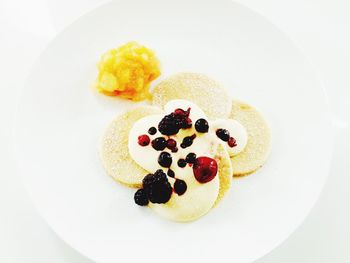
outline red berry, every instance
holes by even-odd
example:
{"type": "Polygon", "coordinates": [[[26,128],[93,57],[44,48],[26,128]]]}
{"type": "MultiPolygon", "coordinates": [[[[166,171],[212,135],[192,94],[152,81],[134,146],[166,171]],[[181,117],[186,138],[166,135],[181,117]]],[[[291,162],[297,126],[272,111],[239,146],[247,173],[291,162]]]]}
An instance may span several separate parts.
{"type": "Polygon", "coordinates": [[[179,108],[175,110],[174,113],[175,115],[180,116],[185,116],[186,114],[187,113],[183,110],[179,108]]]}
{"type": "Polygon", "coordinates": [[[168,139],[167,142],[167,148],[170,149],[174,149],[175,148],[177,144],[175,140],[173,139],[168,139]]]}
{"type": "Polygon", "coordinates": [[[230,137],[228,143],[228,144],[231,148],[237,146],[236,140],[232,137],[230,137]]]}
{"type": "Polygon", "coordinates": [[[195,177],[198,182],[202,183],[206,183],[212,180],[216,176],[218,168],[217,162],[213,159],[209,157],[198,157],[195,162],[193,166],[193,172],[195,177]]]}
{"type": "Polygon", "coordinates": [[[186,122],[187,127],[191,127],[192,125],[192,121],[189,117],[188,119],[187,117],[186,122]]]}
{"type": "Polygon", "coordinates": [[[146,146],[150,143],[150,139],[148,135],[140,135],[138,138],[138,144],[141,146],[146,146]]]}

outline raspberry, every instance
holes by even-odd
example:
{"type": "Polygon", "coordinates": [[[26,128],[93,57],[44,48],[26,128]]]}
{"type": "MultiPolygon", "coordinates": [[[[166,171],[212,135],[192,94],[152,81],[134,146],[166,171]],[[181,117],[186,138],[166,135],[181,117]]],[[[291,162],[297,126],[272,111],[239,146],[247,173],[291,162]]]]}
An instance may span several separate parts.
{"type": "Polygon", "coordinates": [[[150,143],[150,139],[148,135],[142,135],[138,136],[138,144],[141,146],[146,146],[150,143]]]}

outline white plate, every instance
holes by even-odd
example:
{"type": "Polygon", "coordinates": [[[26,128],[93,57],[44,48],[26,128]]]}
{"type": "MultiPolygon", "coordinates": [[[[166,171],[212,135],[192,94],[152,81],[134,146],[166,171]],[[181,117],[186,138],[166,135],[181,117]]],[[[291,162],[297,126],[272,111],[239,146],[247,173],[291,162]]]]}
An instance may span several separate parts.
{"type": "Polygon", "coordinates": [[[289,39],[263,17],[238,4],[228,1],[196,1],[132,0],[109,3],[87,14],[60,33],[41,56],[25,86],[18,116],[16,139],[16,154],[24,181],[40,213],[59,236],[74,248],[93,260],[101,262],[119,262],[128,258],[141,262],[178,262],[184,259],[202,261],[229,260],[235,262],[250,262],[269,252],[290,235],[306,216],[318,197],[327,175],[331,156],[332,136],[328,107],[324,91],[307,60],[289,39]],[[273,137],[272,155],[265,167],[252,176],[236,180],[229,195],[220,205],[203,218],[192,223],[182,224],[165,221],[147,209],[135,206],[133,202],[133,191],[116,183],[105,174],[98,156],[98,141],[106,126],[119,111],[131,106],[133,103],[111,99],[98,94],[91,88],[97,72],[95,66],[101,54],[110,48],[118,46],[130,40],[136,40],[155,50],[163,65],[162,79],[181,70],[207,73],[230,88],[233,97],[242,99],[260,108],[271,126],[273,137]]]}

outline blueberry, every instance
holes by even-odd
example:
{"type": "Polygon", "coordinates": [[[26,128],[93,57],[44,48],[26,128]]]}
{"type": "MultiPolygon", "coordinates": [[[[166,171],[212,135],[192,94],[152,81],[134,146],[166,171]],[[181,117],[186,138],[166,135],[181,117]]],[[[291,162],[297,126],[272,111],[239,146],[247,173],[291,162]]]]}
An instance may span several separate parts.
{"type": "Polygon", "coordinates": [[[151,127],[148,131],[149,134],[152,135],[156,134],[157,133],[157,129],[155,127],[151,127]]]}
{"type": "Polygon", "coordinates": [[[186,157],[186,162],[189,163],[193,164],[195,162],[196,158],[196,154],[194,153],[189,153],[186,157]]]}
{"type": "Polygon", "coordinates": [[[167,172],[167,175],[170,177],[174,178],[175,176],[175,174],[173,170],[169,169],[167,172]]]}
{"type": "Polygon", "coordinates": [[[174,114],[170,114],[168,115],[167,115],[159,122],[158,127],[159,132],[164,135],[168,135],[168,136],[177,134],[180,128],[180,127],[174,116],[174,114]]]}
{"type": "Polygon", "coordinates": [[[230,139],[230,134],[228,130],[224,129],[219,129],[216,131],[216,135],[222,140],[226,142],[230,139]]]}
{"type": "Polygon", "coordinates": [[[179,159],[177,163],[180,168],[181,166],[181,168],[185,167],[187,163],[186,163],[185,159],[179,159]]]}
{"type": "Polygon", "coordinates": [[[208,121],[202,118],[200,119],[198,119],[195,124],[195,128],[197,132],[204,133],[208,132],[209,126],[208,121]]]}
{"type": "Polygon", "coordinates": [[[187,185],[185,181],[177,179],[176,180],[174,184],[174,189],[175,193],[178,193],[176,194],[181,195],[185,193],[187,189],[187,185]]]}
{"type": "Polygon", "coordinates": [[[171,166],[172,162],[172,158],[170,153],[166,152],[162,152],[159,156],[158,158],[158,162],[162,167],[166,167],[167,168],[171,166]]]}
{"type": "Polygon", "coordinates": [[[153,148],[158,151],[161,151],[165,149],[167,145],[167,142],[165,138],[161,137],[158,137],[151,141],[153,142],[151,143],[153,148]]]}

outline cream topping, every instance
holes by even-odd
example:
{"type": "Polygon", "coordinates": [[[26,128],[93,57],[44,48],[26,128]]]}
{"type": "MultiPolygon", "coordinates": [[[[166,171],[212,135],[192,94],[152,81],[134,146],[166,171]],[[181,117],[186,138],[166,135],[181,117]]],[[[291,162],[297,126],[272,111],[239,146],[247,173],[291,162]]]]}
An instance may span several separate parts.
{"type": "MultiPolygon", "coordinates": [[[[191,215],[198,214],[205,214],[213,205],[218,195],[219,189],[219,179],[216,175],[214,179],[206,183],[199,183],[194,177],[192,167],[188,164],[183,168],[179,167],[177,163],[180,158],[185,159],[188,153],[195,153],[197,157],[206,156],[214,158],[219,143],[223,143],[231,156],[237,154],[244,149],[247,142],[247,135],[245,129],[239,122],[232,120],[219,119],[215,121],[210,122],[202,110],[197,105],[185,100],[172,100],[166,104],[164,108],[165,114],[147,116],[137,121],[133,126],[129,134],[129,140],[128,142],[129,152],[134,161],[150,173],[154,173],[158,169],[163,169],[166,173],[168,168],[161,167],[158,162],[158,158],[161,152],[154,149],[151,144],[144,146],[138,145],[138,137],[145,134],[149,137],[151,142],[158,137],[164,137],[166,140],[170,138],[174,139],[177,143],[178,152],[173,152],[166,147],[163,151],[170,153],[172,157],[172,162],[170,169],[174,171],[176,178],[184,180],[187,185],[187,191],[180,196],[173,192],[170,200],[164,204],[149,204],[155,211],[163,216],[174,220],[181,221],[191,220],[191,215]],[[192,127],[188,129],[181,129],[177,134],[169,136],[162,135],[158,130],[158,124],[166,114],[169,114],[177,109],[188,110],[186,109],[191,108],[189,117],[192,121],[192,127]],[[217,137],[215,131],[220,128],[227,129],[236,140],[237,146],[229,148],[228,144],[217,137]],[[206,119],[209,123],[209,131],[206,133],[200,133],[196,131],[195,126],[196,121],[201,118],[206,119]],[[184,137],[193,135],[197,134],[192,145],[184,149],[180,145],[184,137]],[[149,127],[157,127],[157,133],[153,135],[148,134],[149,127]]],[[[168,177],[169,182],[173,186],[175,179],[168,177]]]]}
{"type": "Polygon", "coordinates": [[[243,125],[238,122],[238,121],[231,119],[218,119],[216,120],[211,122],[210,128],[213,133],[215,133],[217,129],[225,129],[229,131],[231,137],[233,137],[236,141],[237,146],[233,147],[231,147],[226,143],[224,144],[230,156],[233,156],[239,154],[245,147],[247,143],[248,138],[246,130],[243,125]]]}

